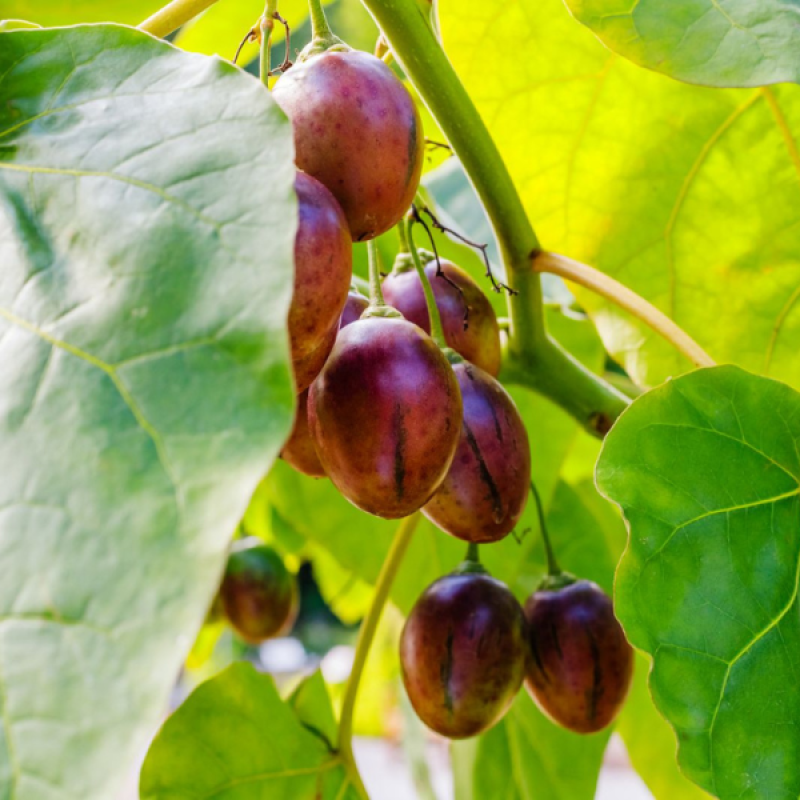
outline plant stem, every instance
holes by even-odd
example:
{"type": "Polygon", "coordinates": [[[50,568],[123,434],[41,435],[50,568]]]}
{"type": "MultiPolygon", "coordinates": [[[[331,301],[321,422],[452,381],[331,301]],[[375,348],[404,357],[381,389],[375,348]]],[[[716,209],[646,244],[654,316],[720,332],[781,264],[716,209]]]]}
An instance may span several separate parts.
{"type": "Polygon", "coordinates": [[[388,553],[384,561],[375,586],[375,592],[371,606],[360,628],[352,670],[345,690],[339,724],[338,750],[345,764],[351,772],[351,780],[358,780],[357,789],[361,782],[356,769],[352,748],[352,739],[353,717],[359,686],[369,651],[391,588],[420,518],[421,513],[417,512],[403,520],[398,527],[388,553]]]}
{"type": "Polygon", "coordinates": [[[541,498],[535,484],[531,480],[530,487],[536,503],[541,533],[543,539],[548,565],[548,574],[551,576],[557,576],[563,573],[555,557],[551,542],[547,528],[544,510],[541,498]]]}
{"type": "Polygon", "coordinates": [[[368,257],[370,306],[382,306],[386,304],[382,293],[380,271],[380,255],[378,249],[377,242],[373,239],[367,243],[368,257]]]}
{"type": "Polygon", "coordinates": [[[431,337],[438,347],[443,349],[448,346],[445,338],[440,314],[430,282],[421,261],[413,239],[413,220],[407,220],[400,223],[399,227],[405,227],[407,238],[407,243],[424,292],[431,329],[431,337]]]}
{"type": "Polygon", "coordinates": [[[467,552],[465,560],[480,563],[479,548],[478,544],[473,542],[469,542],[467,552]]]}
{"type": "Polygon", "coordinates": [[[274,19],[277,8],[277,0],[267,0],[264,13],[260,22],[261,37],[259,61],[260,77],[263,84],[268,88],[271,63],[271,38],[274,26],[274,19]]]}
{"type": "Polygon", "coordinates": [[[332,38],[333,34],[329,25],[321,0],[308,0],[312,31],[312,38],[317,39],[327,39],[332,38]]]}
{"type": "Polygon", "coordinates": [[[672,320],[643,298],[617,281],[592,267],[555,253],[541,252],[533,261],[533,267],[536,271],[552,273],[585,287],[628,311],[665,339],[697,366],[702,367],[715,365],[715,361],[684,331],[672,320]]]}
{"type": "Polygon", "coordinates": [[[399,243],[399,253],[410,253],[410,248],[408,238],[406,232],[406,220],[401,220],[395,227],[398,235],[399,243]]]}
{"type": "Polygon", "coordinates": [[[138,28],[155,36],[161,38],[173,32],[217,2],[217,0],[173,0],[140,24],[138,28]]]}
{"type": "Polygon", "coordinates": [[[540,392],[572,414],[593,434],[602,435],[626,406],[628,399],[580,365],[548,337],[545,330],[540,279],[530,263],[541,248],[506,166],[483,121],[441,47],[429,21],[413,0],[362,0],[378,24],[406,74],[439,124],[445,136],[459,158],[487,213],[498,241],[507,281],[516,293],[509,298],[509,330],[508,355],[513,361],[511,372],[516,376],[516,382],[540,392]]]}

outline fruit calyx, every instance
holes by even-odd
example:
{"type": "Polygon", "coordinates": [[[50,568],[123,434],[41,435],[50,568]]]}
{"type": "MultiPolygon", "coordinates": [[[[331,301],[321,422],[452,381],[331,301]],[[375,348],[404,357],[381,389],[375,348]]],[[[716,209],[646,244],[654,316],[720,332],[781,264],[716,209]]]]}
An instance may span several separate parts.
{"type": "MultiPolygon", "coordinates": [[[[407,251],[399,251],[394,261],[391,274],[396,275],[402,274],[416,269],[413,257],[411,253],[407,251]]],[[[436,260],[436,255],[427,250],[422,249],[418,249],[417,253],[421,263],[425,266],[432,261],[436,260]]]]}
{"type": "Polygon", "coordinates": [[[479,560],[478,547],[476,543],[470,543],[464,560],[453,570],[452,575],[485,575],[491,577],[488,571],[479,560]]]}
{"type": "Polygon", "coordinates": [[[555,574],[549,574],[542,578],[535,591],[557,592],[577,582],[578,578],[570,573],[566,572],[559,572],[555,574]]]}
{"type": "Polygon", "coordinates": [[[323,9],[321,0],[311,0],[309,5],[312,27],[312,38],[308,45],[298,54],[297,63],[302,63],[325,52],[348,52],[353,49],[332,32],[323,9]]]}
{"type": "Polygon", "coordinates": [[[375,305],[370,305],[363,313],[360,318],[361,320],[373,317],[386,318],[405,319],[399,311],[385,304],[377,304],[375,305]]]}

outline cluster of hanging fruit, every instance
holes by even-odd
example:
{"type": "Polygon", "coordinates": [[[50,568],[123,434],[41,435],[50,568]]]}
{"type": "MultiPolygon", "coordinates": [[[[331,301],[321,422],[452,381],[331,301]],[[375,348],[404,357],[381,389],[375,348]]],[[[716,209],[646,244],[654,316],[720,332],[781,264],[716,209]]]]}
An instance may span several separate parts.
{"type": "MultiPolygon", "coordinates": [[[[296,238],[294,295],[288,322],[298,401],[296,422],[281,456],[298,471],[318,478],[327,477],[355,507],[390,520],[420,511],[446,533],[470,543],[468,559],[454,572],[431,584],[411,611],[402,635],[400,654],[405,687],[417,714],[432,729],[453,739],[475,735],[498,722],[524,682],[540,707],[556,721],[580,733],[601,729],[614,717],[628,688],[633,655],[613,614],[610,599],[596,586],[556,571],[528,600],[524,610],[507,587],[490,576],[476,560],[477,545],[500,541],[512,531],[526,506],[530,485],[531,459],[527,432],[513,400],[497,380],[501,356],[499,325],[488,299],[468,273],[415,247],[408,213],[420,180],[424,143],[419,115],[410,93],[387,65],[375,56],[351,50],[325,28],[276,84],[272,95],[294,124],[299,222],[296,238]],[[370,301],[351,290],[351,242],[371,240],[397,225],[402,246],[392,272],[381,285],[374,242],[370,242],[370,301]]],[[[232,623],[247,564],[229,568],[222,597],[232,623]]],[[[257,642],[264,632],[247,630],[244,637],[257,642]]]]}

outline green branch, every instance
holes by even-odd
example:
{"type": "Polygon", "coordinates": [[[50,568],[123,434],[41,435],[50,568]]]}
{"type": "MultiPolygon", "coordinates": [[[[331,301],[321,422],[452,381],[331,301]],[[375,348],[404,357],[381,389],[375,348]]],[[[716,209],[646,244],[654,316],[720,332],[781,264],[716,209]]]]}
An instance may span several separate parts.
{"type": "Polygon", "coordinates": [[[594,435],[602,436],[629,402],[625,396],[580,365],[546,334],[540,280],[531,263],[541,248],[511,177],[489,132],[438,41],[429,22],[414,0],[362,0],[378,24],[406,74],[437,121],[461,162],[485,209],[497,238],[508,284],[516,293],[509,298],[509,337],[504,379],[536,390],[566,410],[594,435]]]}
{"type": "Polygon", "coordinates": [[[419,511],[403,520],[398,527],[389,551],[384,561],[375,586],[375,592],[371,606],[360,628],[352,670],[346,687],[340,716],[338,750],[351,775],[351,779],[362,792],[366,796],[355,766],[355,762],[352,749],[352,738],[353,718],[357,694],[369,651],[391,588],[420,518],[419,511]]]}

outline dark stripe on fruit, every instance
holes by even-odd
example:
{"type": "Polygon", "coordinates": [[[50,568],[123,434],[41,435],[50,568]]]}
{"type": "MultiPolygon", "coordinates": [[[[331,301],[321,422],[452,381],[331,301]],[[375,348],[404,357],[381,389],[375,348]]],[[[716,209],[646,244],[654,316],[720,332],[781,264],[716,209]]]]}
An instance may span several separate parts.
{"type": "Polygon", "coordinates": [[[404,495],[404,480],[406,471],[404,461],[406,438],[406,431],[404,427],[404,414],[401,404],[396,404],[394,409],[393,420],[393,432],[396,441],[394,459],[394,475],[396,495],[398,499],[402,499],[404,495]]]}
{"type": "Polygon", "coordinates": [[[502,429],[497,415],[497,411],[493,402],[489,401],[487,404],[493,419],[495,428],[495,434],[499,442],[503,442],[503,438],[502,429]]]}
{"type": "Polygon", "coordinates": [[[453,647],[454,635],[451,629],[448,633],[446,641],[446,655],[444,663],[440,666],[440,678],[444,694],[444,706],[451,715],[453,712],[453,701],[450,683],[452,675],[453,659],[453,647]]]}
{"type": "Polygon", "coordinates": [[[503,510],[502,499],[498,489],[481,453],[474,435],[465,420],[463,426],[468,443],[478,462],[479,468],[479,474],[482,481],[487,487],[491,496],[494,509],[494,518],[498,523],[503,517],[503,510]]]}
{"type": "Polygon", "coordinates": [[[551,622],[550,629],[552,638],[559,660],[563,660],[563,653],[561,649],[559,640],[557,626],[551,622]]]}
{"type": "Polygon", "coordinates": [[[534,660],[544,681],[549,684],[550,680],[538,649],[538,644],[535,638],[532,638],[530,642],[530,650],[534,660]]]}
{"type": "Polygon", "coordinates": [[[408,150],[408,168],[404,184],[408,185],[414,174],[417,161],[417,127],[416,118],[412,111],[409,129],[408,150]]]}
{"type": "Polygon", "coordinates": [[[588,719],[593,722],[597,715],[597,710],[598,702],[603,693],[602,684],[602,670],[600,664],[600,653],[597,643],[591,630],[588,626],[584,626],[584,630],[588,639],[591,652],[593,667],[593,677],[591,689],[587,698],[588,714],[588,719]]]}

